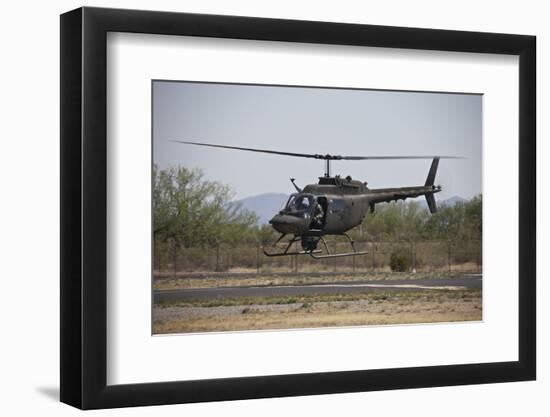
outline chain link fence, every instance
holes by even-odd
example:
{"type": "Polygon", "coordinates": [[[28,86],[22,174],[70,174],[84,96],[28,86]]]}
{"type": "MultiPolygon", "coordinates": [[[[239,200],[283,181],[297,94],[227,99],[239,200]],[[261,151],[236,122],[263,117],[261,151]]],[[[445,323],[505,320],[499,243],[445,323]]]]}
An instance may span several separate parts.
{"type": "MultiPolygon", "coordinates": [[[[396,264],[403,271],[430,272],[438,271],[453,272],[481,272],[482,262],[482,244],[481,240],[451,241],[433,240],[429,241],[355,241],[356,251],[367,251],[367,254],[327,259],[314,259],[308,255],[295,255],[280,257],[268,257],[264,255],[262,244],[254,244],[234,246],[223,245],[207,248],[178,248],[170,242],[155,245],[154,262],[155,275],[164,276],[189,273],[216,272],[275,273],[280,272],[306,273],[311,272],[388,272],[396,269],[396,264]],[[403,263],[395,263],[396,258],[403,263]]],[[[328,247],[333,253],[349,252],[351,248],[348,242],[335,240],[327,240],[328,247]]],[[[300,242],[296,242],[290,250],[301,250],[300,242]]],[[[267,250],[273,252],[277,249],[266,245],[267,250]]],[[[283,244],[278,249],[283,250],[283,244]]]]}

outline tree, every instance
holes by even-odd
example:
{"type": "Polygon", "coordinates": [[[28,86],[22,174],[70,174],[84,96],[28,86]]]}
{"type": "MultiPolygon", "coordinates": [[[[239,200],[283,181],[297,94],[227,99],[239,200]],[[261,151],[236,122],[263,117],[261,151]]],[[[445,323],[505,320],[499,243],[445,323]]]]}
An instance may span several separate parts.
{"type": "Polygon", "coordinates": [[[464,207],[463,203],[456,203],[455,205],[439,207],[437,212],[428,218],[425,224],[424,235],[430,239],[436,239],[453,240],[461,229],[464,219],[464,207]]]}
{"type": "Polygon", "coordinates": [[[176,253],[182,247],[196,247],[215,246],[222,242],[233,243],[246,238],[253,239],[254,229],[257,219],[255,214],[243,209],[240,205],[232,202],[234,194],[230,187],[217,182],[204,179],[203,173],[197,169],[190,170],[184,167],[172,167],[161,171],[155,166],[153,170],[153,231],[155,242],[172,242],[174,250],[174,264],[177,260],[176,253]]]}
{"type": "Polygon", "coordinates": [[[479,195],[474,197],[469,201],[462,203],[457,203],[451,206],[440,206],[435,214],[431,214],[416,201],[404,202],[395,202],[377,205],[375,213],[368,213],[362,226],[365,233],[370,239],[379,240],[406,240],[410,241],[427,240],[481,240],[482,234],[482,197],[479,195]]]}
{"type": "Polygon", "coordinates": [[[256,231],[256,234],[257,240],[260,244],[265,245],[276,240],[279,236],[277,232],[269,225],[263,225],[259,227],[258,227],[256,231]]]}
{"type": "Polygon", "coordinates": [[[482,196],[478,195],[473,197],[469,202],[465,203],[464,212],[464,232],[463,234],[465,238],[476,239],[481,240],[482,236],[482,196]]]}

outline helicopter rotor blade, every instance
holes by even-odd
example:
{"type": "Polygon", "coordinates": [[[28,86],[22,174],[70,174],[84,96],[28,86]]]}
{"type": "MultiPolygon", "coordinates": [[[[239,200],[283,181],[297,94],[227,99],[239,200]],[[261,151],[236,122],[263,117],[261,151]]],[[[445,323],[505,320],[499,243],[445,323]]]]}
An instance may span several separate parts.
{"type": "Polygon", "coordinates": [[[311,154],[288,152],[279,151],[264,149],[239,147],[235,146],[224,145],[196,142],[188,141],[172,140],[172,142],[185,144],[218,148],[238,150],[280,155],[327,160],[382,160],[427,159],[439,158],[442,159],[463,159],[462,157],[452,156],[440,156],[436,155],[422,156],[348,156],[325,154],[326,155],[318,154],[311,154]]]}
{"type": "Polygon", "coordinates": [[[262,149],[240,147],[224,145],[213,144],[194,142],[173,140],[172,142],[202,146],[218,148],[223,148],[228,149],[239,150],[255,152],[281,155],[288,156],[300,157],[311,158],[319,159],[317,155],[311,154],[295,153],[278,151],[262,149]]]}
{"type": "Polygon", "coordinates": [[[338,159],[343,160],[389,160],[410,159],[432,159],[436,158],[443,159],[464,159],[463,157],[455,156],[425,155],[427,156],[342,156],[338,159]]]}

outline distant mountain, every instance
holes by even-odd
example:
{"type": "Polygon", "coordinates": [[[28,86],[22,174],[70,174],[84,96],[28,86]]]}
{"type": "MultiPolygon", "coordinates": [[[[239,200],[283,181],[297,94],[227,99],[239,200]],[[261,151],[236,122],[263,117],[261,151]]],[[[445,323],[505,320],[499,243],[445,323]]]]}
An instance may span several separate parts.
{"type": "Polygon", "coordinates": [[[244,208],[255,213],[259,218],[258,224],[262,225],[267,224],[274,215],[279,212],[288,199],[289,195],[280,193],[266,193],[250,197],[237,201],[244,208]]]}
{"type": "MultiPolygon", "coordinates": [[[[274,215],[279,212],[288,199],[289,195],[280,193],[266,193],[242,199],[237,201],[244,208],[255,213],[259,218],[258,224],[262,225],[267,224],[274,215]]],[[[468,201],[464,198],[459,196],[454,196],[443,200],[437,201],[437,206],[453,206],[458,203],[462,203],[468,201]]],[[[427,207],[426,199],[422,198],[407,200],[408,201],[417,201],[427,207]]]]}

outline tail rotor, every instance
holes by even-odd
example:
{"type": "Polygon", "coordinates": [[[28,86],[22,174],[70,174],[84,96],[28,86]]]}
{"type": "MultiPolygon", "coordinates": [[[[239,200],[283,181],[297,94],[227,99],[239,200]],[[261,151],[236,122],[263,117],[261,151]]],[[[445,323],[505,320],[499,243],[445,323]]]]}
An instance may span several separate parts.
{"type": "Polygon", "coordinates": [[[439,163],[439,157],[434,157],[429,171],[426,179],[425,186],[428,187],[432,187],[433,191],[425,194],[426,199],[430,213],[433,214],[437,212],[437,208],[434,196],[434,192],[437,192],[441,190],[441,186],[435,186],[434,184],[437,171],[439,163]]]}

